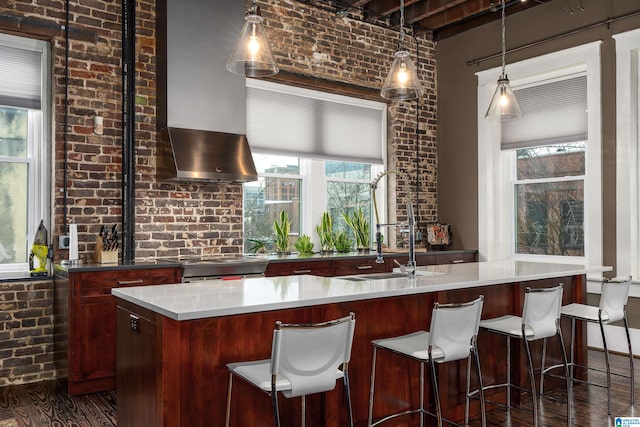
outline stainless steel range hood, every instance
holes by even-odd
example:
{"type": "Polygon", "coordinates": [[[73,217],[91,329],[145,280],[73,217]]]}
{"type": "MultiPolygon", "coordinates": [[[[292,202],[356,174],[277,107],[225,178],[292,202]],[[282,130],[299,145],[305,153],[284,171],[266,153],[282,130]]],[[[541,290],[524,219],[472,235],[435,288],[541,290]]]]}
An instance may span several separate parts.
{"type": "Polygon", "coordinates": [[[247,140],[245,135],[171,127],[167,127],[160,132],[158,141],[157,176],[159,180],[165,180],[187,182],[245,182],[256,181],[258,178],[247,140]]]}

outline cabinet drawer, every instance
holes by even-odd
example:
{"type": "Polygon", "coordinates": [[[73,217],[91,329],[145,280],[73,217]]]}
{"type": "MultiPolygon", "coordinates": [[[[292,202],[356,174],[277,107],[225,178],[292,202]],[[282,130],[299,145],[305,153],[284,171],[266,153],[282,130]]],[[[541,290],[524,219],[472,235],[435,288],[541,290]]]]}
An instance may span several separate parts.
{"type": "Polygon", "coordinates": [[[331,276],[331,265],[330,261],[322,260],[324,261],[311,261],[293,262],[269,263],[266,271],[265,272],[265,276],[270,277],[276,276],[297,275],[301,275],[306,274],[310,275],[327,276],[331,276]]]}
{"type": "Polygon", "coordinates": [[[385,263],[379,264],[375,262],[375,257],[369,258],[351,259],[335,261],[333,271],[335,276],[359,274],[378,273],[389,271],[389,266],[385,263]]]}
{"type": "Polygon", "coordinates": [[[476,262],[476,253],[460,253],[458,254],[438,254],[435,258],[437,264],[452,264],[459,263],[476,262]]]}
{"type": "Polygon", "coordinates": [[[113,270],[94,272],[81,272],[74,278],[73,291],[75,296],[93,296],[110,295],[112,288],[124,287],[180,283],[180,275],[177,268],[159,268],[157,269],[113,270]]]}

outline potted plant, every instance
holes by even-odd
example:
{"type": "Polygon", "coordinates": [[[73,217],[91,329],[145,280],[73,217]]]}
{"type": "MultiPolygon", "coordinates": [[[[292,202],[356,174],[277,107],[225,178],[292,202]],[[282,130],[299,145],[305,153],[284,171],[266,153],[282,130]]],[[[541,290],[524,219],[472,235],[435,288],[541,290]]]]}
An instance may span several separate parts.
{"type": "Polygon", "coordinates": [[[321,248],[321,252],[326,253],[333,252],[334,247],[335,235],[333,228],[331,216],[325,211],[322,216],[321,224],[316,226],[316,231],[320,240],[321,248]]]}
{"type": "Polygon", "coordinates": [[[358,251],[370,251],[370,230],[368,221],[367,221],[361,208],[357,209],[359,210],[353,212],[351,217],[344,213],[343,214],[344,219],[347,224],[352,230],[354,234],[358,251]]]}
{"type": "Polygon", "coordinates": [[[250,241],[252,245],[248,250],[248,251],[255,255],[259,252],[259,253],[263,253],[268,252],[268,249],[269,239],[263,238],[257,238],[255,239],[248,239],[249,243],[250,241]]]}
{"type": "Polygon", "coordinates": [[[336,234],[334,242],[335,248],[337,252],[343,253],[350,252],[353,247],[353,241],[346,233],[341,231],[336,234]]]}
{"type": "Polygon", "coordinates": [[[282,254],[290,254],[290,246],[289,237],[291,225],[291,222],[288,217],[288,215],[284,210],[280,212],[279,218],[274,219],[273,230],[276,236],[275,245],[277,253],[282,254]]]}
{"type": "Polygon", "coordinates": [[[303,234],[298,238],[294,244],[295,248],[296,248],[300,255],[309,255],[313,254],[313,250],[314,244],[311,240],[310,236],[303,234]]]}

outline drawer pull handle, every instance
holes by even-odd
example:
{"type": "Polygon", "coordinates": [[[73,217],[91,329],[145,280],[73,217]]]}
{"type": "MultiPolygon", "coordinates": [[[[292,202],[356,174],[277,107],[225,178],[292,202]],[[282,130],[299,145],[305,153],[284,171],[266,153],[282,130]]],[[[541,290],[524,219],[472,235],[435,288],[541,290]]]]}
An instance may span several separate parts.
{"type": "Polygon", "coordinates": [[[462,263],[465,261],[462,259],[456,259],[458,260],[453,260],[450,262],[456,264],[458,263],[462,263]]]}
{"type": "Polygon", "coordinates": [[[373,266],[369,265],[363,265],[355,267],[359,270],[368,270],[373,268],[373,266]]]}
{"type": "Polygon", "coordinates": [[[136,279],[138,280],[124,281],[117,281],[118,285],[127,285],[140,284],[144,283],[144,280],[142,279],[136,279]]]}
{"type": "Polygon", "coordinates": [[[293,273],[296,274],[304,274],[311,273],[312,270],[310,269],[304,269],[300,270],[294,270],[293,273]]]}

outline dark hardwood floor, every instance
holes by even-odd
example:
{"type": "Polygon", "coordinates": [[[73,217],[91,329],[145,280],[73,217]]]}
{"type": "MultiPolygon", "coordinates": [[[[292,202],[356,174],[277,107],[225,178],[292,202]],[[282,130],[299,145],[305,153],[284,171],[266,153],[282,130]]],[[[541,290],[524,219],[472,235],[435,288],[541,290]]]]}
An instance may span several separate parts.
{"type": "MultiPolygon", "coordinates": [[[[78,396],[68,396],[56,380],[38,383],[0,388],[0,427],[28,427],[32,426],[71,427],[100,427],[116,426],[116,392],[107,392],[78,396]]],[[[575,384],[573,391],[573,425],[577,427],[615,427],[613,417],[640,417],[640,396],[636,396],[636,404],[633,408],[629,402],[629,387],[627,379],[612,375],[612,418],[607,417],[606,389],[588,384],[575,384]]],[[[552,427],[566,425],[566,396],[562,388],[549,393],[550,398],[543,398],[540,407],[541,427],[552,427]]],[[[532,420],[530,412],[514,411],[509,415],[502,409],[490,409],[487,415],[489,427],[501,427],[532,426],[532,420]]],[[[612,367],[614,371],[628,372],[628,358],[612,354],[612,367]]],[[[604,360],[602,352],[589,350],[590,366],[604,367],[604,360]]],[[[590,375],[592,380],[604,381],[605,375],[592,371],[590,375]]],[[[636,388],[640,381],[640,362],[636,360],[636,388]]],[[[473,419],[471,425],[480,425],[480,419],[473,419]]]]}

